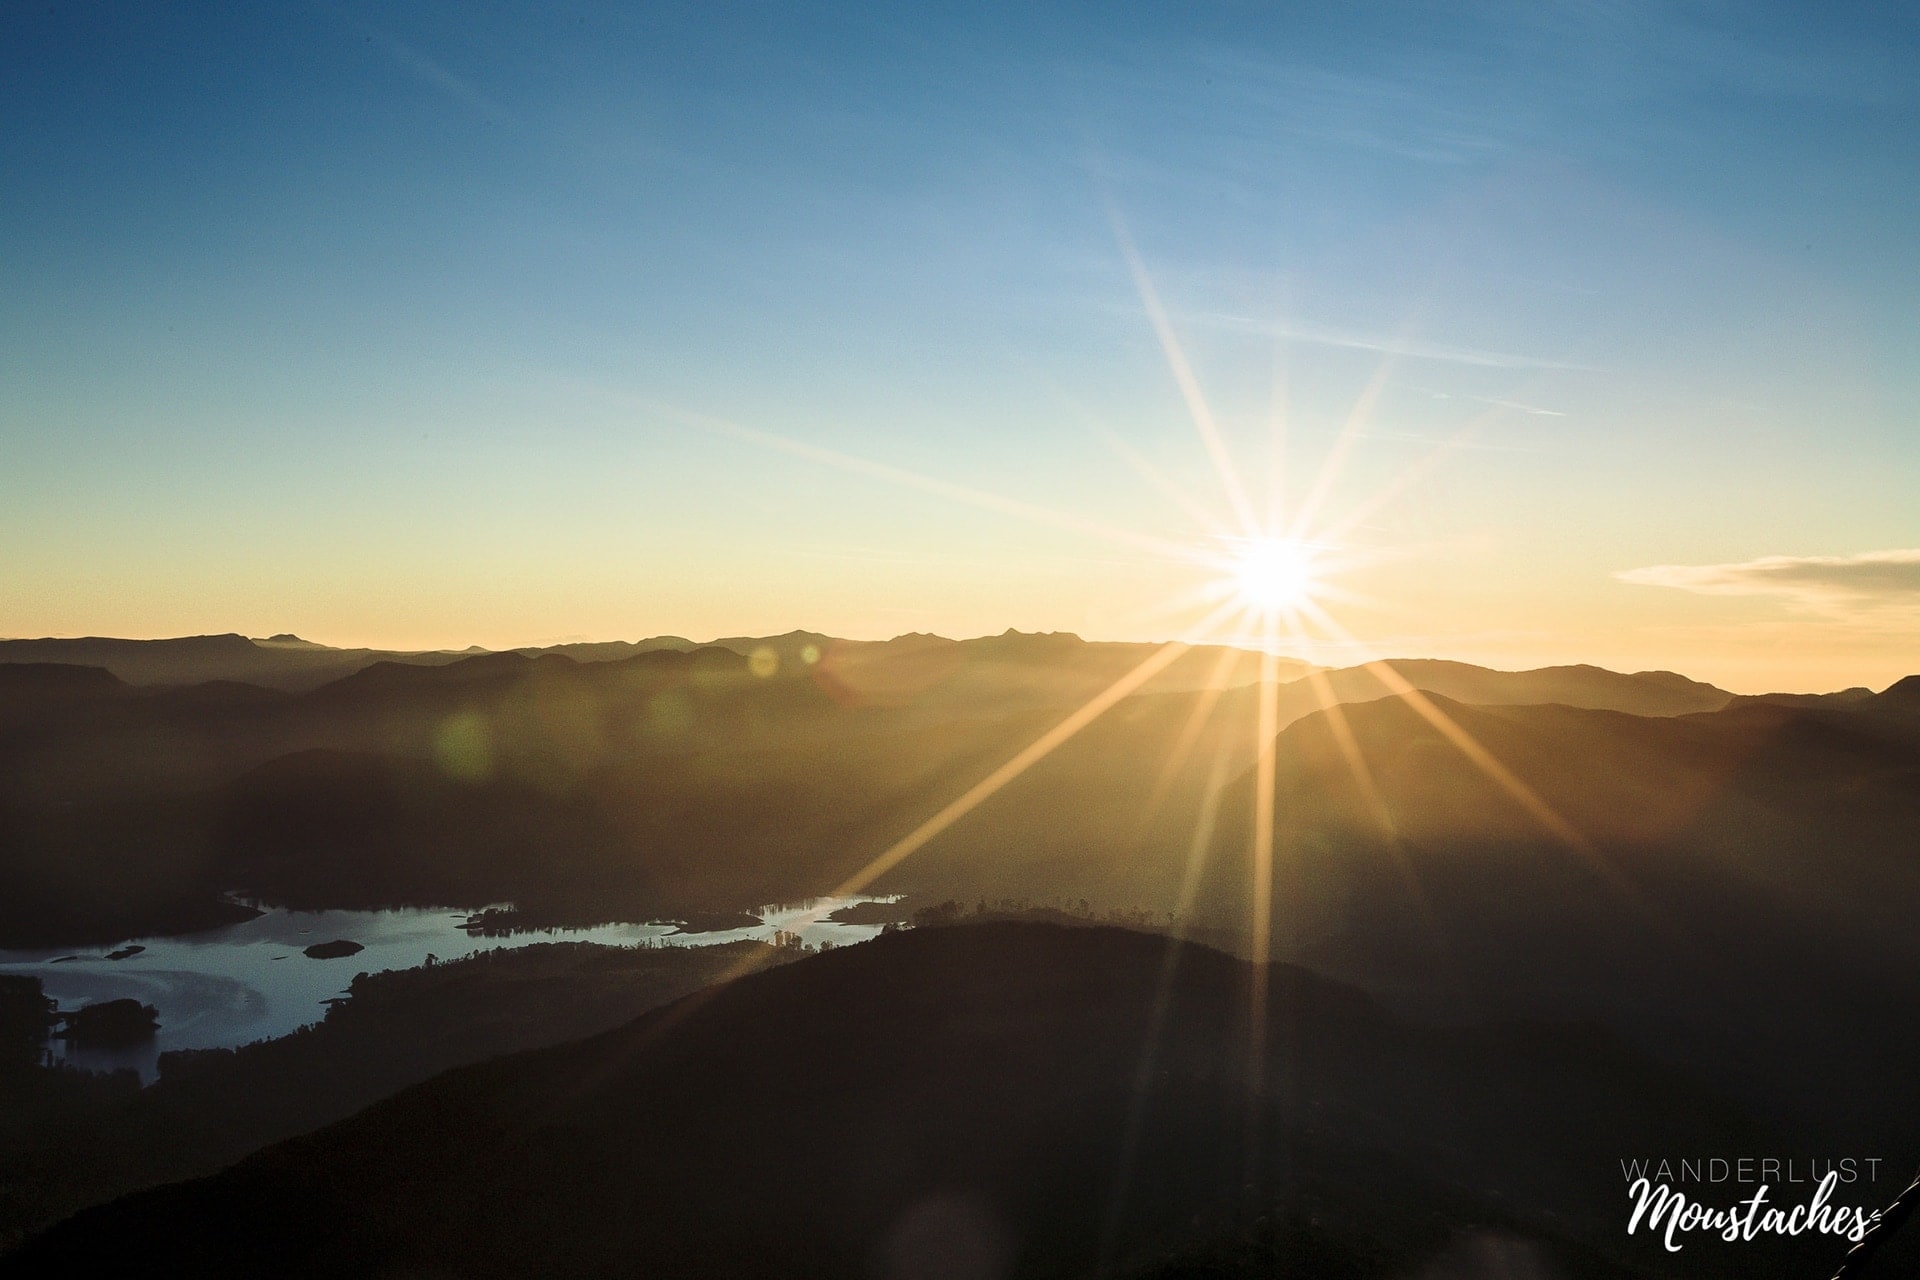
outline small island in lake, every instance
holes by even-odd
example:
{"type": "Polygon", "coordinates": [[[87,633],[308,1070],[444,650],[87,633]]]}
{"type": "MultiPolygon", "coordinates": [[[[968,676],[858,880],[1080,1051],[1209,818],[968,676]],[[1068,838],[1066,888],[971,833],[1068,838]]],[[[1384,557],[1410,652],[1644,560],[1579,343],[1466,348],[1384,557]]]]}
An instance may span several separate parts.
{"type": "Polygon", "coordinates": [[[158,1030],[158,1009],[134,999],[123,998],[88,1005],[64,1015],[65,1026],[60,1035],[76,1046],[109,1048],[133,1045],[152,1039],[158,1030]]]}
{"type": "Polygon", "coordinates": [[[913,917],[913,910],[906,905],[903,899],[878,899],[853,903],[836,910],[824,918],[834,923],[880,925],[910,922],[913,917]]]}
{"type": "Polygon", "coordinates": [[[362,944],[350,940],[339,939],[326,942],[314,944],[304,948],[303,954],[310,958],[319,959],[329,959],[346,957],[358,953],[364,949],[362,944]]]}

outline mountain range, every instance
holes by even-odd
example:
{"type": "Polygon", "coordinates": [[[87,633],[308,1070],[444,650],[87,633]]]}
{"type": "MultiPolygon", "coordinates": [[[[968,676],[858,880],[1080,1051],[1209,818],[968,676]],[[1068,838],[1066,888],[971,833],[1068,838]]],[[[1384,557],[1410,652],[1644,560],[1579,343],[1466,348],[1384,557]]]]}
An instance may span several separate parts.
{"type": "MultiPolygon", "coordinates": [[[[66,945],[204,928],[254,907],[515,906],[526,925],[736,911],[855,887],[907,897],[900,914],[986,923],[923,929],[744,980],[596,1039],[464,1069],[200,1183],[164,1189],[77,1219],[19,1257],[52,1267],[186,1258],[207,1274],[277,1273],[664,1269],[679,1274],[914,1274],[915,1249],[1008,1263],[1017,1274],[1240,1275],[1634,1274],[1652,1264],[1622,1252],[1615,1159],[1645,1149],[1861,1152],[1903,1168],[1920,1160],[1920,935],[1920,676],[1876,692],[1739,697],[1677,675],[1570,667],[1513,673],[1425,659],[1332,670],[1290,667],[1263,689],[1259,654],[1088,643],[1062,635],[848,642],[802,632],[714,645],[373,660],[301,690],[232,678],[141,685],[99,665],[0,661],[0,945],[66,945]],[[1272,989],[1264,1062],[1236,1059],[1257,972],[1272,989]],[[1148,933],[1034,924],[1062,912],[1130,919],[1148,933]]],[[[1661,1268],[1753,1274],[1749,1255],[1704,1252],[1661,1268]]]]}
{"type": "MultiPolygon", "coordinates": [[[[0,642],[0,881],[0,943],[77,942],[196,927],[232,917],[227,890],[293,903],[480,905],[512,898],[557,918],[730,909],[819,891],[821,877],[842,878],[900,834],[901,819],[932,810],[1154,654],[1154,647],[1012,633],[962,642],[918,635],[865,644],[798,632],[697,648],[666,639],[627,655],[582,661],[563,653],[440,654],[406,662],[309,645],[288,636],[257,643],[236,636],[160,641],[0,642]],[[303,693],[248,683],[265,662],[312,675],[320,661],[361,665],[303,693]],[[195,684],[132,684],[126,677],[187,670],[220,675],[195,684]],[[111,660],[115,669],[16,659],[50,652],[111,660]],[[796,856],[769,863],[771,843],[797,846],[796,856]]],[[[1453,697],[1495,703],[1559,702],[1667,715],[1724,705],[1729,694],[1666,673],[1622,675],[1584,666],[1507,674],[1450,662],[1390,663],[1400,680],[1453,697]]],[[[1259,656],[1244,651],[1197,647],[1158,671],[1110,718],[1164,724],[1214,706],[1204,737],[1246,765],[1259,656]]],[[[1316,671],[1282,663],[1277,722],[1285,726],[1332,700],[1378,698],[1386,689],[1375,669],[1316,671]]],[[[1149,763],[1133,750],[1114,780],[1143,795],[1154,785],[1124,781],[1149,763]]]]}

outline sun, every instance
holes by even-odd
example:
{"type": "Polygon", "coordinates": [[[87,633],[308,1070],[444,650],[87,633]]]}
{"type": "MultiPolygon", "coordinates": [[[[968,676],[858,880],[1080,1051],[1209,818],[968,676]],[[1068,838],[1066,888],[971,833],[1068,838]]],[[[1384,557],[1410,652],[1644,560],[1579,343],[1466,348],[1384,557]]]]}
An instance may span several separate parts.
{"type": "Polygon", "coordinates": [[[1261,536],[1238,540],[1226,562],[1228,583],[1240,604],[1264,614],[1296,612],[1314,598],[1317,588],[1315,549],[1309,544],[1291,537],[1261,536]]]}

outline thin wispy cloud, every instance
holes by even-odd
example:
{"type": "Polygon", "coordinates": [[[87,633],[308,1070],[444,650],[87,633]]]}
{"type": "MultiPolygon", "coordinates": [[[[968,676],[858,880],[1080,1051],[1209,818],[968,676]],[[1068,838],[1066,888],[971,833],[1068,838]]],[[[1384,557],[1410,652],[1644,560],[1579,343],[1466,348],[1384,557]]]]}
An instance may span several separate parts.
{"type": "Polygon", "coordinates": [[[1421,387],[1415,389],[1437,400],[1459,399],[1483,404],[1531,416],[1556,417],[1566,417],[1565,412],[1510,399],[1443,391],[1421,387]]]}
{"type": "Polygon", "coordinates": [[[1383,430],[1368,430],[1355,433],[1357,438],[1403,442],[1435,447],[1443,446],[1451,450],[1503,453],[1538,453],[1546,451],[1543,446],[1495,442],[1468,437],[1445,438],[1414,432],[1383,430]]]}
{"type": "Polygon", "coordinates": [[[518,123],[512,113],[480,90],[475,84],[413,46],[397,38],[388,31],[357,16],[329,9],[342,22],[357,31],[393,65],[456,104],[486,119],[518,123]]]}
{"type": "Polygon", "coordinates": [[[1370,74],[1281,61],[1215,47],[1200,52],[1196,60],[1237,117],[1266,120],[1303,139],[1348,148],[1365,150],[1428,164],[1462,164],[1485,160],[1509,151],[1526,127],[1491,103],[1473,100],[1443,64],[1423,58],[1370,74]]]}
{"type": "Polygon", "coordinates": [[[1699,565],[1659,565],[1620,571],[1614,575],[1619,581],[1724,596],[1772,596],[1806,609],[1827,612],[1853,612],[1885,608],[1920,609],[1920,548],[1873,551],[1847,556],[1771,556],[1738,563],[1699,565]]]}
{"type": "MultiPolygon", "coordinates": [[[[1592,366],[1556,359],[1490,349],[1426,342],[1296,323],[1274,323],[1222,312],[1189,312],[1178,317],[1184,323],[1263,335],[1281,340],[1486,368],[1521,370],[1571,370],[1592,371],[1592,366]]],[[[1506,406],[1529,412],[1543,412],[1527,406],[1515,404],[1506,406]]]]}

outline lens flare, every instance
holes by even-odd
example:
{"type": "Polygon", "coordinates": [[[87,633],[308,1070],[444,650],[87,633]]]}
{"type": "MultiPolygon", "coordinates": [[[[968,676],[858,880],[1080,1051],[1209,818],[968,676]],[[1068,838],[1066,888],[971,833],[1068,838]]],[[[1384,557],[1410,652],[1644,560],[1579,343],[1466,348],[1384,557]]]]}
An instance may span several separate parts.
{"type": "MultiPolygon", "coordinates": [[[[1287,1002],[1269,990],[1269,961],[1284,954],[1275,917],[1285,877],[1296,869],[1276,831],[1290,798],[1280,785],[1285,727],[1302,714],[1297,697],[1283,700],[1283,659],[1301,659],[1310,693],[1414,900],[1431,922],[1416,866],[1399,842],[1396,823],[1322,657],[1325,644],[1363,666],[1531,814],[1543,830],[1595,863],[1614,890],[1644,910],[1632,887],[1525,781],[1422,691],[1372,654],[1332,611],[1378,605],[1352,586],[1353,571],[1406,554],[1356,536],[1433,467],[1469,442],[1489,412],[1334,519],[1327,516],[1389,380],[1395,358],[1386,356],[1358,398],[1303,495],[1294,501],[1286,491],[1284,384],[1278,376],[1269,424],[1271,467],[1262,484],[1249,486],[1118,211],[1110,206],[1116,237],[1202,450],[1214,467],[1226,510],[1214,511],[1115,431],[1071,405],[1120,458],[1195,521],[1192,536],[1170,536],[1048,508],[674,407],[638,402],[692,427],[898,486],[1099,539],[1156,565],[1174,563],[1192,571],[1188,585],[1171,593],[1151,618],[1182,618],[1185,637],[1166,643],[833,888],[823,905],[870,887],[1102,716],[1137,693],[1197,643],[1226,645],[1146,798],[1149,812],[1161,805],[1215,710],[1237,694],[1240,653],[1259,654],[1253,738],[1245,952],[1253,962],[1248,992],[1246,1079],[1250,1082],[1244,1140],[1246,1185],[1270,1178],[1279,1152],[1265,1084],[1292,1065],[1269,1063],[1270,1040],[1285,1053],[1296,1031],[1287,1002]],[[1270,1038],[1269,1012],[1283,1020],[1270,1038]]],[[[1147,1028],[1107,1219],[1103,1255],[1109,1252],[1123,1214],[1160,1031],[1172,992],[1171,950],[1147,1028]]],[[[1180,939],[1214,843],[1229,768],[1244,769],[1249,756],[1223,746],[1200,802],[1172,933],[1180,939]]],[[[654,1027],[658,1034],[700,1006],[696,996],[654,1027]]],[[[808,648],[801,661],[833,664],[835,658],[808,648]]],[[[750,954],[737,962],[736,975],[760,963],[750,954]]]]}

